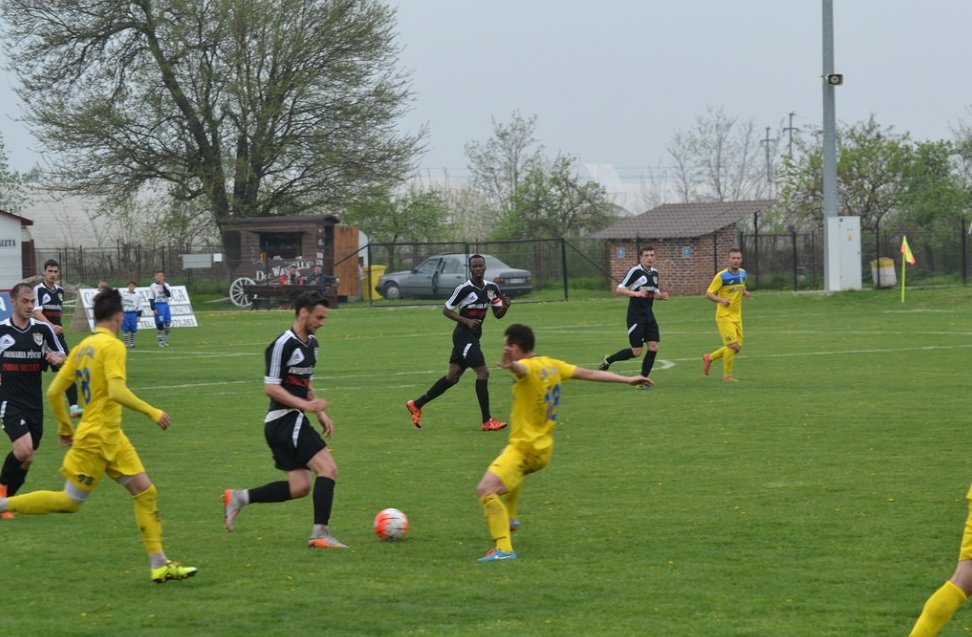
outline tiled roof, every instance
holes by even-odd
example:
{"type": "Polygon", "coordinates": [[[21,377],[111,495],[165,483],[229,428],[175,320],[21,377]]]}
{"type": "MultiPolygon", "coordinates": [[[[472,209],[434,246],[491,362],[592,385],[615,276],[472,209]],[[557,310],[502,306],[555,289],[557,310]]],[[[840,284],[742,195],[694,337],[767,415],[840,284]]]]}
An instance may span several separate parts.
{"type": "Polygon", "coordinates": [[[746,201],[676,204],[664,204],[639,215],[625,219],[610,227],[593,234],[592,237],[598,239],[630,239],[636,237],[650,239],[688,238],[706,235],[733,224],[755,213],[770,208],[776,200],[750,200],[746,201]]]}

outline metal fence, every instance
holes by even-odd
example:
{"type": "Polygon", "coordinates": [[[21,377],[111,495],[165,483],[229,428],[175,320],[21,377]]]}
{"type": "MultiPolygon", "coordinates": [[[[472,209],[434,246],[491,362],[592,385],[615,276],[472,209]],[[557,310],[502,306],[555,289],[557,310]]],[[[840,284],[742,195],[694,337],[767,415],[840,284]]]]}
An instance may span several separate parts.
{"type": "Polygon", "coordinates": [[[61,280],[72,284],[81,284],[93,287],[102,278],[114,285],[124,285],[129,280],[135,280],[140,286],[150,282],[155,271],[163,269],[169,281],[190,286],[195,282],[210,281],[229,281],[229,270],[220,262],[206,268],[183,268],[183,255],[188,252],[185,248],[174,246],[121,245],[108,248],[96,248],[74,247],[35,251],[36,272],[42,272],[44,263],[51,258],[60,264],[61,280]]]}
{"type": "MultiPolygon", "coordinates": [[[[551,290],[543,298],[569,298],[571,288],[609,290],[615,284],[609,274],[609,244],[599,240],[544,240],[371,244],[348,256],[388,272],[412,269],[428,256],[442,253],[491,254],[512,267],[531,271],[534,290],[551,290]]],[[[210,290],[231,284],[231,274],[222,262],[202,268],[184,267],[185,249],[177,246],[125,246],[107,248],[65,248],[35,251],[38,273],[48,258],[60,262],[62,281],[94,286],[102,277],[114,285],[124,285],[130,278],[141,284],[148,282],[157,269],[165,270],[169,282],[187,285],[191,291],[203,286],[210,290]]],[[[879,279],[888,270],[871,267],[878,257],[892,258],[896,268],[900,268],[900,238],[906,234],[918,264],[908,267],[908,282],[917,285],[934,281],[967,283],[970,272],[969,253],[970,237],[964,228],[957,228],[951,235],[922,230],[900,229],[861,232],[863,285],[884,287],[890,282],[879,279]]],[[[824,284],[823,233],[819,231],[810,233],[758,234],[740,234],[738,239],[752,288],[803,290],[821,289],[824,284]]],[[[362,285],[362,297],[366,302],[372,293],[371,285],[362,285]]],[[[362,271],[362,279],[369,278],[369,272],[362,271]]]]}
{"type": "MultiPolygon", "coordinates": [[[[448,253],[492,255],[512,268],[528,270],[531,274],[533,291],[545,290],[544,299],[568,299],[571,287],[590,287],[608,290],[607,245],[601,241],[568,241],[561,239],[542,240],[413,243],[371,243],[360,250],[365,261],[385,273],[408,270],[416,267],[430,256],[448,253]]],[[[368,286],[363,301],[375,300],[375,290],[368,286]]],[[[408,303],[422,303],[422,300],[409,299],[408,303]]],[[[441,299],[423,301],[441,304],[441,299]]]]}
{"type": "MultiPolygon", "coordinates": [[[[867,287],[887,287],[897,280],[877,259],[890,259],[896,271],[900,271],[902,237],[906,235],[917,264],[908,267],[908,282],[919,286],[923,282],[937,281],[967,284],[970,272],[969,253],[970,238],[964,227],[957,227],[953,233],[932,232],[923,230],[901,229],[861,232],[862,284],[867,287]]],[[[804,290],[822,289],[824,282],[824,246],[822,231],[810,233],[762,234],[740,234],[739,244],[744,254],[744,266],[749,276],[749,285],[754,288],[804,290]]]]}

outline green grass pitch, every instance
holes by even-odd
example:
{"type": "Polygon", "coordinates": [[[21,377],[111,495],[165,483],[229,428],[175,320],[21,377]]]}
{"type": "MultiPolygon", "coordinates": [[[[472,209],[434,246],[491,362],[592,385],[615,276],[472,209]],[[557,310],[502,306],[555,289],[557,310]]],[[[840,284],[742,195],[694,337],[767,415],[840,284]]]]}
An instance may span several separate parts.
{"type": "MultiPolygon", "coordinates": [[[[142,331],[129,358],[129,384],[141,397],[173,414],[173,428],[163,433],[142,416],[127,411],[124,423],[158,489],[168,555],[200,569],[193,580],[152,585],[127,492],[107,479],[76,515],[25,516],[0,523],[0,633],[15,635],[581,635],[854,637],[906,634],[926,598],[951,572],[956,558],[972,471],[968,427],[972,317],[969,288],[910,290],[907,305],[893,292],[844,293],[830,296],[759,292],[745,306],[746,346],[736,362],[737,385],[721,383],[721,361],[703,378],[700,356],[718,345],[711,302],[683,297],[655,305],[663,338],[651,393],[611,384],[572,382],[565,386],[554,457],[547,469],[527,479],[521,506],[522,529],[513,537],[519,561],[481,565],[475,560],[491,546],[474,489],[483,470],[505,444],[505,433],[480,432],[472,375],[425,409],[425,429],[414,429],[402,404],[424,392],[446,369],[452,324],[435,308],[372,309],[348,304],[332,312],[323,328],[315,388],[330,401],[336,432],[331,444],[341,472],[331,527],[350,551],[307,550],[311,500],[244,508],[233,535],[222,529],[220,495],[226,487],[253,487],[279,478],[263,441],[263,349],[293,318],[286,311],[200,311],[198,328],[174,330],[171,349],[155,348],[153,333],[142,331]],[[372,535],[371,518],[385,506],[407,512],[412,526],[405,542],[383,543],[372,535]]],[[[487,319],[483,345],[489,361],[499,360],[504,325],[521,321],[536,329],[539,351],[588,367],[625,345],[624,300],[603,298],[554,303],[515,303],[504,320],[487,319]]],[[[47,433],[24,490],[61,487],[56,427],[48,408],[47,433]]],[[[493,415],[505,419],[510,404],[509,373],[495,368],[490,381],[493,415]]],[[[960,635],[972,630],[972,613],[962,608],[942,635],[960,635]]],[[[634,374],[641,363],[629,360],[613,369],[634,374]]]]}

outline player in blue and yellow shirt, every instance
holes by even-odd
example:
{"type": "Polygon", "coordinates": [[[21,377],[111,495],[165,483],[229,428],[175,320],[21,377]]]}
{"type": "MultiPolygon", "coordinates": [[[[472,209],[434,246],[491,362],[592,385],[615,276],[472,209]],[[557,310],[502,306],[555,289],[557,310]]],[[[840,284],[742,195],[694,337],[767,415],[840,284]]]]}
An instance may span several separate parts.
{"type": "Polygon", "coordinates": [[[147,474],[134,447],[121,428],[123,406],[146,415],[164,431],[170,426],[170,415],[139,399],[126,385],[126,347],[117,337],[123,318],[121,297],[118,291],[109,289],[94,296],[95,331],[75,347],[48,388],[47,397],[59,422],[59,433],[62,443],[70,447],[64,458],[61,469],[66,481],[63,491],[36,491],[8,498],[0,498],[0,510],[26,514],[75,513],[106,474],[127,489],[132,495],[136,522],[149,557],[151,579],[158,583],[192,577],[198,570],[168,560],[163,550],[161,521],[157,505],[157,491],[147,474]],[[85,411],[76,431],[71,426],[68,413],[61,397],[66,387],[77,381],[85,411]]]}
{"type": "Polygon", "coordinates": [[[495,547],[478,561],[485,562],[516,559],[518,555],[513,551],[510,536],[519,526],[516,516],[518,503],[525,476],[543,469],[550,461],[553,449],[553,431],[558,419],[561,385],[569,379],[635,384],[652,382],[644,375],[626,376],[607,371],[585,369],[553,358],[534,354],[535,338],[530,327],[513,323],[505,332],[503,356],[498,366],[513,372],[514,380],[508,444],[483,475],[477,487],[477,491],[495,547]]]}
{"type": "Polygon", "coordinates": [[[751,298],[751,294],[746,288],[746,271],[741,268],[742,254],[738,247],[729,250],[729,266],[715,275],[704,296],[717,304],[715,319],[721,338],[722,346],[710,354],[703,354],[704,374],[708,375],[712,360],[724,358],[724,368],[723,381],[737,382],[732,373],[734,358],[740,351],[743,343],[742,310],[742,298],[751,298]]]}

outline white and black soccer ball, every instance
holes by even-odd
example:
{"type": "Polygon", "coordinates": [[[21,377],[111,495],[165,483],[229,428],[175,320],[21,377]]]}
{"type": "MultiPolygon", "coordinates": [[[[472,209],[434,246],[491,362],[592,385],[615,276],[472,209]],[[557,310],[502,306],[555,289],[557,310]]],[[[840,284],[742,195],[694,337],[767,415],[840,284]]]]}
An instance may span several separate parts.
{"type": "Polygon", "coordinates": [[[402,539],[406,536],[409,526],[409,522],[407,517],[401,510],[394,508],[387,508],[380,511],[374,518],[374,529],[375,533],[379,539],[392,541],[402,539]]]}

